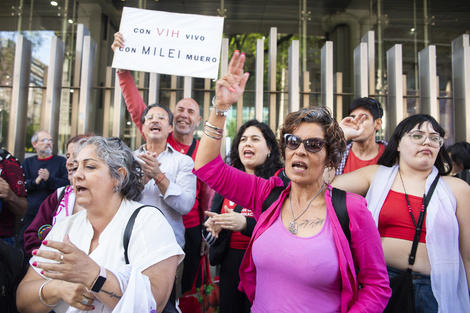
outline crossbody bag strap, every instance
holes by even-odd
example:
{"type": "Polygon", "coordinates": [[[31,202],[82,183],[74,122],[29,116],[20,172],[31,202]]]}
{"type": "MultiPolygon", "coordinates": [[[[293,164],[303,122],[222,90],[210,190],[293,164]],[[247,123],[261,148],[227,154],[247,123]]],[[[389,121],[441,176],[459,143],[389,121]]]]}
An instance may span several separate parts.
{"type": "Polygon", "coordinates": [[[347,238],[350,246],[351,246],[351,234],[349,226],[350,221],[347,209],[346,200],[346,191],[336,188],[332,188],[332,204],[346,238],[347,238]]]}
{"type": "Polygon", "coordinates": [[[427,195],[423,196],[423,210],[421,210],[418,220],[411,250],[408,261],[409,265],[413,265],[415,261],[417,249],[419,241],[420,236],[422,231],[422,224],[423,224],[426,211],[431,198],[436,187],[440,177],[439,174],[438,174],[431,185],[427,195]]]}
{"type": "MultiPolygon", "coordinates": [[[[147,205],[143,205],[139,207],[132,213],[132,214],[126,226],[123,237],[124,254],[125,258],[126,264],[129,264],[128,252],[128,248],[132,231],[134,226],[135,220],[141,209],[145,207],[152,207],[154,206],[147,205]]],[[[159,208],[155,207],[153,207],[157,209],[163,214],[159,208]]]]}
{"type": "Polygon", "coordinates": [[[195,138],[194,137],[191,145],[187,153],[186,154],[186,155],[191,156],[192,156],[193,151],[194,152],[196,146],[196,142],[197,143],[195,138]]]}

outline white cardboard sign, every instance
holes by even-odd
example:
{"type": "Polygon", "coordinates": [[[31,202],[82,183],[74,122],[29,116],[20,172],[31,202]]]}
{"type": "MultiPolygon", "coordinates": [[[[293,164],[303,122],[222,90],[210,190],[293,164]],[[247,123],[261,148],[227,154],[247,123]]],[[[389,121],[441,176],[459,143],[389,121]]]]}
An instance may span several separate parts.
{"type": "Polygon", "coordinates": [[[112,67],[123,69],[174,75],[217,79],[220,60],[220,54],[224,19],[220,17],[205,16],[201,15],[172,13],[124,7],[119,31],[123,34],[125,48],[115,49],[112,67]]]}

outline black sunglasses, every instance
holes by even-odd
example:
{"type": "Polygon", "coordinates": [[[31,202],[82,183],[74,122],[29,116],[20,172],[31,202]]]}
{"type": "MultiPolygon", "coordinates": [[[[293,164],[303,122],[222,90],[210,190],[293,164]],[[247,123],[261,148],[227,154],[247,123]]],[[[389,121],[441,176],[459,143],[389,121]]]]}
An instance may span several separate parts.
{"type": "Polygon", "coordinates": [[[325,144],[328,144],[327,140],[320,138],[310,138],[302,140],[302,139],[297,136],[292,134],[288,133],[284,134],[285,143],[286,147],[292,150],[296,150],[300,145],[302,143],[304,144],[304,148],[308,151],[314,153],[320,152],[325,144]]]}

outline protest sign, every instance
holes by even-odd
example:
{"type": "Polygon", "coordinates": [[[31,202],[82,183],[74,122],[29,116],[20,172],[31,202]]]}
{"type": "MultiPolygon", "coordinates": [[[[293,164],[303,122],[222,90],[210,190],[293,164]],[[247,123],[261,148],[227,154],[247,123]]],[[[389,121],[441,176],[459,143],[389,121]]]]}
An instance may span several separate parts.
{"type": "Polygon", "coordinates": [[[121,21],[120,30],[125,41],[125,47],[116,49],[112,65],[115,68],[175,75],[217,79],[218,73],[224,18],[199,15],[173,13],[124,7],[121,21]]]}

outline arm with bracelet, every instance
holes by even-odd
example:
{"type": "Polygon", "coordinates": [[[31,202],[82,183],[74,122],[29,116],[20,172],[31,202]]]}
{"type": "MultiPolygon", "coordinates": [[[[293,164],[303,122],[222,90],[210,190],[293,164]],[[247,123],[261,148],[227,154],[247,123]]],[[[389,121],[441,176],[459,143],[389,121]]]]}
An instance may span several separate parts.
{"type": "Polygon", "coordinates": [[[232,104],[236,103],[243,94],[247,81],[249,77],[249,73],[244,73],[245,54],[236,50],[233,55],[230,61],[227,74],[216,82],[216,95],[213,100],[213,108],[210,113],[209,119],[204,123],[203,132],[195,162],[195,169],[198,169],[214,159],[219,155],[221,145],[220,140],[223,136],[223,130],[228,112],[231,108],[232,104]]]}

